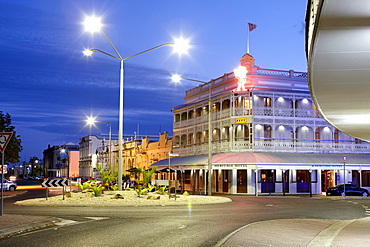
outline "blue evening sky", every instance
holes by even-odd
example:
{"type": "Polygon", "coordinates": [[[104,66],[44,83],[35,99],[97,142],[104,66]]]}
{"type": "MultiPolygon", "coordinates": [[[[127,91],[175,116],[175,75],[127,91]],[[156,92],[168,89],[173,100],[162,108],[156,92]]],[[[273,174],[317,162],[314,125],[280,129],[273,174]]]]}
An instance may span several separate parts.
{"type": "MultiPolygon", "coordinates": [[[[182,36],[190,39],[191,48],[188,55],[173,54],[171,46],[167,46],[125,61],[125,135],[133,135],[135,131],[142,135],[157,135],[165,130],[172,134],[172,108],[183,103],[184,91],[198,85],[184,81],[179,85],[173,84],[170,79],[171,73],[181,73],[183,77],[206,81],[230,72],[239,65],[239,60],[246,52],[247,20],[257,25],[257,29],[250,33],[250,53],[256,60],[256,65],[263,68],[287,70],[306,71],[306,62],[304,48],[304,22],[306,6],[306,0],[102,0],[0,0],[0,61],[1,91],[0,110],[11,115],[13,124],[21,138],[24,149],[20,159],[27,161],[33,156],[42,157],[42,151],[50,145],[60,145],[70,142],[78,144],[80,138],[90,133],[90,128],[85,126],[86,116],[96,116],[97,120],[111,122],[113,134],[117,134],[118,126],[119,71],[119,61],[99,53],[94,53],[92,57],[84,57],[81,51],[86,48],[95,48],[114,54],[112,49],[101,33],[84,33],[83,21],[85,16],[93,14],[102,17],[103,29],[124,58],[164,43],[172,43],[173,39],[182,36]]],[[[91,129],[92,134],[108,134],[109,128],[103,123],[97,123],[97,127],[91,129]]]]}

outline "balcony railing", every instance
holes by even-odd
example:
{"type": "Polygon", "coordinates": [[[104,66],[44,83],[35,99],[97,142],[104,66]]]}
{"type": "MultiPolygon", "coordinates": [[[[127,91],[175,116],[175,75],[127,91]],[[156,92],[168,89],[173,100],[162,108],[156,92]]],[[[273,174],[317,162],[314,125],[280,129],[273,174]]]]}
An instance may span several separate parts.
{"type": "MultiPolygon", "coordinates": [[[[239,152],[248,152],[252,151],[263,152],[283,152],[314,153],[370,153],[370,143],[364,142],[359,143],[354,141],[331,141],[327,140],[318,142],[313,140],[266,140],[260,139],[262,140],[255,139],[253,144],[246,141],[212,141],[212,153],[239,152]]],[[[181,156],[204,155],[208,154],[208,142],[198,144],[188,145],[174,148],[174,152],[179,154],[181,156]]]]}
{"type": "Polygon", "coordinates": [[[302,109],[284,108],[280,108],[276,109],[263,107],[254,107],[253,109],[253,113],[254,115],[267,116],[271,116],[292,117],[301,117],[318,118],[320,117],[318,112],[317,110],[309,109],[302,109]]]}

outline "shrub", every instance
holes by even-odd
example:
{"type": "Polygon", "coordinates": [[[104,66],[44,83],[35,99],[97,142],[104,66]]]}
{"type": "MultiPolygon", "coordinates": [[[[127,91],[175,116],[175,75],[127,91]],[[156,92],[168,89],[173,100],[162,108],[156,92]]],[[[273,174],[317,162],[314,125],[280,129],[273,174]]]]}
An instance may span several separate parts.
{"type": "Polygon", "coordinates": [[[141,197],[141,195],[145,195],[147,193],[147,189],[143,187],[142,187],[140,184],[136,190],[135,188],[136,194],[137,192],[138,197],[141,197]]]}
{"type": "Polygon", "coordinates": [[[161,194],[164,195],[166,191],[166,186],[162,186],[158,188],[156,192],[161,194]]]}
{"type": "Polygon", "coordinates": [[[96,186],[92,186],[92,189],[95,196],[97,196],[101,195],[104,189],[105,189],[104,186],[100,185],[94,185],[96,186]]]}
{"type": "Polygon", "coordinates": [[[91,186],[89,183],[85,182],[83,183],[79,183],[77,184],[81,190],[81,191],[85,191],[85,190],[90,188],[91,186]]]}

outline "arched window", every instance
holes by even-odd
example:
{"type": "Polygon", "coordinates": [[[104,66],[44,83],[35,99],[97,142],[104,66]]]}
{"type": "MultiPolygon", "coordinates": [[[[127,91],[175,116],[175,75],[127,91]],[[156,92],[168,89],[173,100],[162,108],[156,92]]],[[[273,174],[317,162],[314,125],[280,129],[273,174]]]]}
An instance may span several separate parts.
{"type": "Polygon", "coordinates": [[[225,99],[222,103],[222,109],[224,110],[225,109],[229,109],[230,107],[230,101],[228,98],[226,101],[225,99]]]}
{"type": "Polygon", "coordinates": [[[264,107],[272,107],[272,102],[271,98],[265,97],[264,97],[263,101],[264,99],[264,107]]]}
{"type": "Polygon", "coordinates": [[[175,115],[174,119],[175,117],[174,121],[176,122],[179,122],[180,120],[180,114],[175,114],[175,115]]]}
{"type": "Polygon", "coordinates": [[[182,147],[187,145],[187,137],[185,134],[181,136],[181,145],[182,147]]]}
{"type": "Polygon", "coordinates": [[[202,116],[202,108],[197,108],[196,111],[196,117],[198,117],[202,116]]]}
{"type": "Polygon", "coordinates": [[[192,133],[188,135],[188,144],[191,145],[189,144],[194,144],[194,137],[192,133]]]}
{"type": "Polygon", "coordinates": [[[272,127],[269,125],[264,125],[264,136],[265,140],[271,141],[272,133],[272,127]]]}
{"type": "Polygon", "coordinates": [[[187,112],[183,112],[181,115],[181,121],[187,120],[187,112]]]}
{"type": "Polygon", "coordinates": [[[208,130],[204,130],[206,131],[203,131],[203,138],[204,142],[208,142],[208,130]]]}
{"type": "Polygon", "coordinates": [[[221,136],[222,140],[230,141],[229,140],[230,136],[228,135],[230,135],[229,130],[230,132],[230,128],[227,126],[223,128],[222,133],[222,138],[221,136]]]}
{"type": "Polygon", "coordinates": [[[244,126],[244,139],[245,141],[249,141],[249,136],[250,134],[248,125],[244,125],[243,128],[244,126]]]}
{"type": "Polygon", "coordinates": [[[179,136],[175,136],[174,139],[174,146],[178,147],[180,144],[180,137],[179,136]]]}
{"type": "Polygon", "coordinates": [[[212,112],[216,112],[220,111],[220,104],[221,103],[217,102],[213,104],[212,108],[212,112]]]}
{"type": "Polygon", "coordinates": [[[194,117],[194,110],[190,110],[188,114],[188,118],[191,119],[195,118],[194,117]]]}
{"type": "Polygon", "coordinates": [[[212,132],[212,141],[219,141],[220,139],[220,130],[219,128],[215,128],[212,132]]]}
{"type": "Polygon", "coordinates": [[[196,142],[194,143],[199,144],[202,142],[202,133],[201,132],[197,132],[196,135],[196,142]]]}

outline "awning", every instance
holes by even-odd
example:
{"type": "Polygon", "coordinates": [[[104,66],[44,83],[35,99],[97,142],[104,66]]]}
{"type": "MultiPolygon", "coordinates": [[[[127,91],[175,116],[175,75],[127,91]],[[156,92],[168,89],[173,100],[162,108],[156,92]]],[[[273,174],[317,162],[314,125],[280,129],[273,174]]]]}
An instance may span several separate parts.
{"type": "MultiPolygon", "coordinates": [[[[269,164],[292,165],[296,164],[309,165],[342,165],[344,160],[343,157],[346,156],[346,165],[365,165],[370,166],[370,154],[328,154],[306,153],[261,153],[245,152],[243,153],[224,153],[212,155],[212,164],[253,164],[258,165],[269,164]]],[[[208,156],[205,155],[198,156],[176,157],[170,159],[170,166],[204,166],[208,164],[208,156]]],[[[164,159],[153,164],[150,166],[168,166],[168,159],[164,159]]]]}
{"type": "Polygon", "coordinates": [[[156,162],[149,166],[151,167],[155,166],[160,167],[168,167],[170,161],[170,166],[189,166],[189,165],[193,166],[200,165],[204,165],[208,163],[208,155],[202,155],[198,156],[193,156],[179,157],[175,157],[168,159],[164,159],[156,162]]]}

